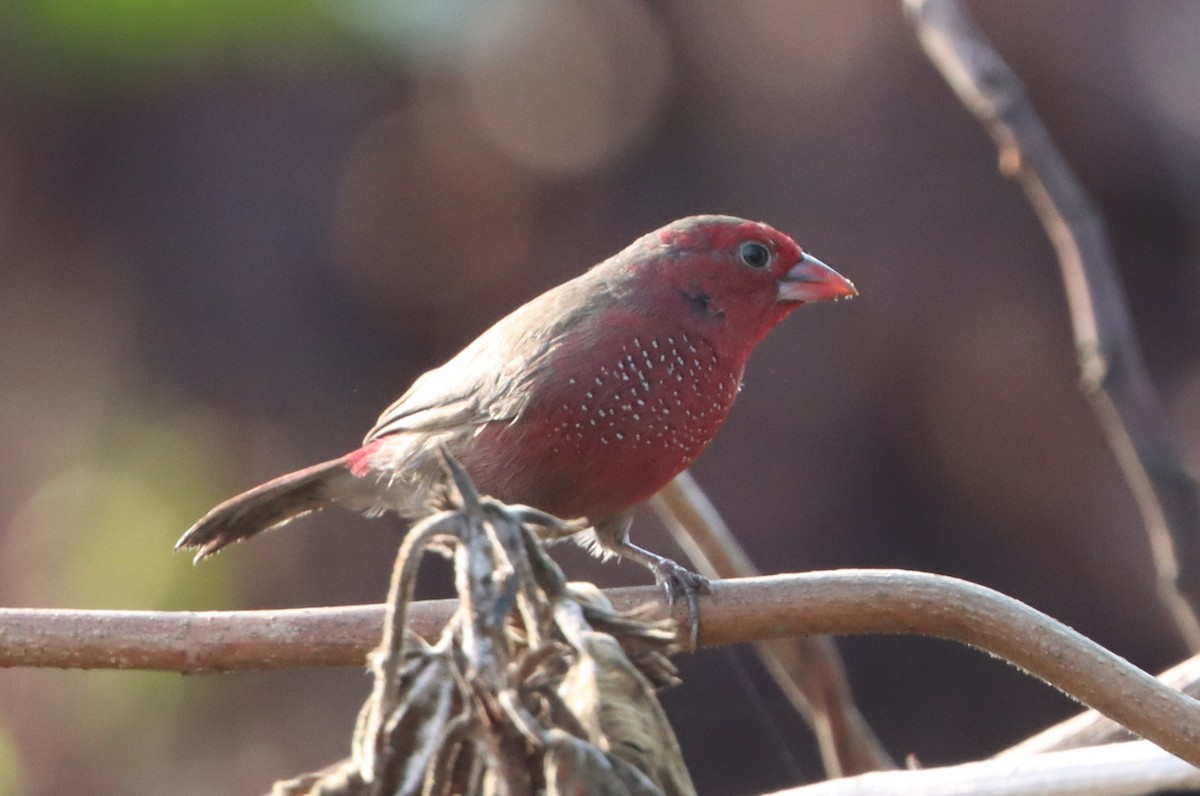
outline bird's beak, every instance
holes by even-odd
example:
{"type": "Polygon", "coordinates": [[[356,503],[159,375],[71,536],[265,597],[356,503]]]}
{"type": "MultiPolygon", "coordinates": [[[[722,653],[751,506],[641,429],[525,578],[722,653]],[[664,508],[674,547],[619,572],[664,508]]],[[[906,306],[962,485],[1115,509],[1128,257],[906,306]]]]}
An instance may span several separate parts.
{"type": "Polygon", "coordinates": [[[859,294],[853,283],[819,260],[805,253],[801,260],[780,279],[778,285],[778,301],[783,302],[798,302],[807,303],[832,299],[849,298],[859,294]]]}

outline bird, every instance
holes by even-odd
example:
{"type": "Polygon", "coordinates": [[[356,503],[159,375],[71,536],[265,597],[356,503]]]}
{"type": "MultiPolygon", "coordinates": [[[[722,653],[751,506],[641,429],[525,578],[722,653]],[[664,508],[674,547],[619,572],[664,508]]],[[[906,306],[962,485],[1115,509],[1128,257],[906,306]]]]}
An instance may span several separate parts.
{"type": "Polygon", "coordinates": [[[183,534],[174,547],[196,549],[196,563],[231,544],[332,505],[375,516],[390,510],[411,519],[429,514],[444,473],[442,451],[454,457],[482,493],[507,503],[522,504],[564,520],[595,553],[633,560],[649,568],[671,601],[686,593],[694,612],[694,594],[708,589],[708,580],[671,560],[632,543],[629,532],[635,509],[693,463],[718,432],[740,391],[748,356],[768,332],[800,305],[858,295],[854,284],[768,224],[722,215],[697,215],[677,220],[643,236],[612,257],[526,303],[491,326],[446,363],[421,375],[378,419],[357,448],[337,458],[285,474],[218,504],[183,534]]]}

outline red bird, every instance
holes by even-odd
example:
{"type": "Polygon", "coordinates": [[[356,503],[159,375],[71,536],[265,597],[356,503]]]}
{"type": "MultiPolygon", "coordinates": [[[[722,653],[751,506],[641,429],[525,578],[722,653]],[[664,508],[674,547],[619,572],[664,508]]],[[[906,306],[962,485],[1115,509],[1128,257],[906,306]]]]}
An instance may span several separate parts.
{"type": "Polygon", "coordinates": [[[381,416],[358,450],[275,479],[216,506],[181,537],[175,548],[198,548],[197,561],[232,543],[332,504],[374,515],[391,509],[411,518],[429,512],[430,494],[444,473],[438,450],[442,444],[460,462],[482,493],[591,525],[599,551],[632,559],[650,568],[671,597],[705,588],[706,582],[676,563],[632,544],[628,534],[634,510],[694,461],[721,427],[739,390],[746,361],[757,342],[800,304],[857,295],[854,284],[803,251],[787,236],[766,225],[726,216],[697,216],[679,220],[645,236],[587,272],[535,298],[496,323],[445,364],[424,374],[381,416]]]}

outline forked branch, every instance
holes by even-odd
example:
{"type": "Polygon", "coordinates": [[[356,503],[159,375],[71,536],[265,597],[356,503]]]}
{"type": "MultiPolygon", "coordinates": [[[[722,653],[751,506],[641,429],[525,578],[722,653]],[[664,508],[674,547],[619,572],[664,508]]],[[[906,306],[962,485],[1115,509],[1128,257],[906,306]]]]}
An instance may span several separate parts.
{"type": "Polygon", "coordinates": [[[1055,247],[1067,295],[1084,389],[1136,500],[1149,535],[1160,579],[1160,594],[1192,649],[1200,648],[1200,491],[1175,441],[1162,401],[1148,376],[1101,216],[1055,145],[1012,70],[1006,64],[958,0],[905,0],[904,5],[926,52],[969,111],[984,125],[998,147],[1001,171],[1020,183],[1055,247]]]}

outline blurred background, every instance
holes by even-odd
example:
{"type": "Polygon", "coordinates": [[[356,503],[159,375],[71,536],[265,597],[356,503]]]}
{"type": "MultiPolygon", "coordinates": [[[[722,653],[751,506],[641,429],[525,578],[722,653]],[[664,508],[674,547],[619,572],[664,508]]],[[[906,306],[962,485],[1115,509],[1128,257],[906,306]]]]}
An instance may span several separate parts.
{"type": "MultiPolygon", "coordinates": [[[[994,148],[922,56],[896,1],[685,0],[7,0],[0,9],[0,606],[143,609],[263,608],[379,602],[403,524],[326,512],[195,567],[170,545],[211,504],[281,472],[347,451],[416,374],[441,362],[507,311],[673,218],[707,211],[767,220],[859,284],[855,302],[804,308],[759,347],[731,421],[693,471],[765,571],[906,566],[973,579],[1032,603],[1152,671],[1186,654],[1156,597],[1147,544],[1130,496],[1080,392],[1062,289],[1052,252],[1021,193],[996,173],[994,148]]],[[[974,8],[1105,214],[1146,354],[1194,464],[1200,452],[1200,305],[1196,232],[1200,202],[1200,5],[1179,0],[1102,4],[1013,0],[974,8]]],[[[370,680],[359,670],[187,677],[162,674],[0,670],[0,794],[193,794],[265,792],[272,781],[340,759],[370,680]]],[[[934,765],[987,755],[1075,711],[1064,698],[988,657],[941,641],[871,637],[842,644],[862,710],[894,755],[934,765]]],[[[664,696],[701,793],[749,794],[821,776],[809,736],[747,650],[715,650],[681,658],[685,684],[664,696]]],[[[558,547],[569,575],[611,585],[647,582],[640,567],[601,565],[558,547]]],[[[633,535],[651,549],[679,555],[648,511],[633,535]]],[[[446,570],[427,571],[427,595],[446,594],[446,570]]]]}

